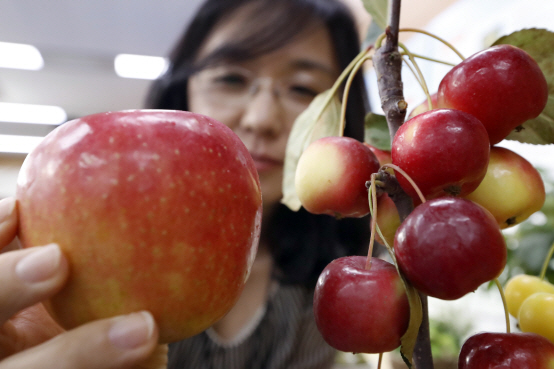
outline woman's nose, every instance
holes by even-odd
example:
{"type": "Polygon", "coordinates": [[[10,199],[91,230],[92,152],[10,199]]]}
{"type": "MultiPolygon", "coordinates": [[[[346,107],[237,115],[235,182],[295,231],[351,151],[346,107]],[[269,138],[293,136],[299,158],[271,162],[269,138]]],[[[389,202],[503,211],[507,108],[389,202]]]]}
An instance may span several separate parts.
{"type": "Polygon", "coordinates": [[[242,128],[248,131],[261,135],[271,137],[275,137],[281,134],[284,126],[284,120],[283,108],[280,100],[279,93],[274,87],[269,79],[257,86],[252,92],[249,100],[245,105],[241,121],[242,128]]]}

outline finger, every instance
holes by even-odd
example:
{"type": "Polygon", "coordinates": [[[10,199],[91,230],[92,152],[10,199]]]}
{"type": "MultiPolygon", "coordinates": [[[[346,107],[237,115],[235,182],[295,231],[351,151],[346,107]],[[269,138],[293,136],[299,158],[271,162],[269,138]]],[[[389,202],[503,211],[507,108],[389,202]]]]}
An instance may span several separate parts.
{"type": "Polygon", "coordinates": [[[2,249],[13,241],[17,233],[17,228],[18,224],[17,220],[16,203],[15,198],[11,197],[0,200],[0,251],[2,249]]]}
{"type": "Polygon", "coordinates": [[[60,290],[68,277],[68,264],[59,247],[55,244],[21,250],[11,251],[0,255],[0,280],[2,284],[0,290],[0,326],[16,313],[25,308],[48,298],[60,290]]]}
{"type": "Polygon", "coordinates": [[[146,360],[153,352],[157,345],[158,331],[152,315],[147,312],[140,312],[122,316],[93,322],[59,335],[43,344],[9,357],[0,362],[0,369],[26,369],[31,368],[54,369],[113,369],[130,368],[146,360]]]}

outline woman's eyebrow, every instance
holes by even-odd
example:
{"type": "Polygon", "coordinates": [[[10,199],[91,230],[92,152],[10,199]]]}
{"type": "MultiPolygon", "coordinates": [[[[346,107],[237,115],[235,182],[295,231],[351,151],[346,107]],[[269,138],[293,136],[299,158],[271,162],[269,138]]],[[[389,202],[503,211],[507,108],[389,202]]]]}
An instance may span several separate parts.
{"type": "Polygon", "coordinates": [[[320,63],[316,61],[304,59],[300,59],[292,62],[290,66],[294,69],[307,70],[312,71],[310,70],[320,71],[333,76],[337,75],[337,71],[333,68],[327,65],[320,63]]]}

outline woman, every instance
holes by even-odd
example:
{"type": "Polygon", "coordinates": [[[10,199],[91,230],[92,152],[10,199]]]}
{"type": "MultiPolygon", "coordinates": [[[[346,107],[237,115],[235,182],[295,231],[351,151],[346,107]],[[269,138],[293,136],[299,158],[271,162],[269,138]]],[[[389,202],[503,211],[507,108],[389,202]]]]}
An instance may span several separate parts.
{"type": "MultiPolygon", "coordinates": [[[[359,51],[356,30],[350,16],[343,6],[333,0],[208,0],[175,50],[169,72],[153,86],[148,107],[192,110],[212,116],[233,128],[252,153],[259,171],[264,201],[263,235],[258,256],[247,284],[236,306],[219,322],[205,333],[171,346],[170,368],[234,367],[251,368],[325,368],[332,364],[334,353],[323,341],[315,328],[311,307],[313,287],[320,272],[332,259],[367,247],[368,219],[338,221],[328,216],[314,216],[303,211],[293,212],[280,205],[282,166],[286,141],[294,120],[316,94],[330,87],[340,72],[359,51]]],[[[0,254],[0,368],[42,368],[46,367],[90,369],[129,368],[150,356],[156,347],[157,329],[150,314],[143,312],[97,321],[64,333],[37,303],[56,293],[65,283],[68,273],[67,261],[55,244],[47,247],[8,252],[0,254]]],[[[362,139],[365,108],[364,86],[361,79],[357,79],[348,102],[347,135],[362,139]]],[[[15,200],[0,200],[0,252],[6,251],[16,234],[18,221],[15,200]]]]}
{"type": "MultiPolygon", "coordinates": [[[[172,53],[168,73],[153,86],[148,103],[150,108],[187,110],[207,115],[231,127],[248,148],[255,162],[260,178],[264,208],[260,246],[252,273],[238,302],[228,314],[211,328],[195,337],[170,345],[169,364],[170,369],[193,368],[323,368],[332,365],[335,353],[323,340],[316,328],[312,311],[313,289],[320,272],[332,260],[343,255],[359,253],[366,247],[369,227],[367,219],[338,221],[328,216],[315,216],[303,211],[296,213],[280,204],[285,148],[294,121],[316,95],[330,88],[341,72],[360,50],[356,27],[344,4],[334,0],[207,0],[172,53]]],[[[347,135],[362,139],[365,110],[365,90],[360,77],[352,90],[348,102],[347,135]]]]}

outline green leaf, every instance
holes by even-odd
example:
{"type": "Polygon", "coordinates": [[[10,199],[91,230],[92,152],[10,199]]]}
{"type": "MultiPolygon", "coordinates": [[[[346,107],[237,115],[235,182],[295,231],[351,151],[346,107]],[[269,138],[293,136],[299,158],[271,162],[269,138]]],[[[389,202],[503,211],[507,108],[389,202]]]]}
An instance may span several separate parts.
{"type": "Polygon", "coordinates": [[[367,11],[372,17],[372,21],[376,23],[380,28],[384,30],[386,28],[388,20],[388,0],[362,0],[364,6],[367,11]]]}
{"type": "Polygon", "coordinates": [[[365,117],[365,125],[364,142],[365,142],[381,150],[390,151],[391,147],[390,131],[389,130],[387,121],[384,115],[375,114],[370,112],[365,117]]]}
{"type": "Polygon", "coordinates": [[[539,65],[545,76],[548,84],[549,95],[547,105],[541,114],[537,118],[527,121],[522,125],[523,129],[518,131],[513,131],[505,139],[534,144],[550,144],[554,143],[554,32],[543,29],[531,28],[533,29],[524,29],[498,39],[493,45],[504,44],[509,44],[521,48],[531,55],[539,65]]]}
{"type": "Polygon", "coordinates": [[[340,135],[341,102],[334,92],[334,89],[329,89],[318,95],[314,99],[305,111],[300,114],[295,121],[288,139],[285,157],[283,180],[283,199],[280,201],[294,211],[298,211],[301,207],[301,204],[296,193],[294,181],[298,161],[302,153],[310,143],[320,138],[328,136],[336,136],[340,135]]]}
{"type": "Polygon", "coordinates": [[[397,264],[395,263],[398,272],[400,276],[407,294],[410,308],[410,318],[407,330],[401,338],[401,345],[400,352],[403,359],[410,369],[413,365],[412,360],[417,339],[423,316],[422,302],[418,291],[413,287],[400,271],[397,264]]]}
{"type": "Polygon", "coordinates": [[[374,45],[378,37],[384,32],[384,28],[382,28],[374,22],[371,22],[369,26],[363,42],[362,49],[365,49],[371,45],[374,45]]]}
{"type": "Polygon", "coordinates": [[[522,129],[513,131],[505,138],[507,139],[532,144],[540,144],[542,145],[554,143],[554,95],[549,95],[547,105],[541,114],[537,118],[527,121],[522,125],[522,129]]]}

